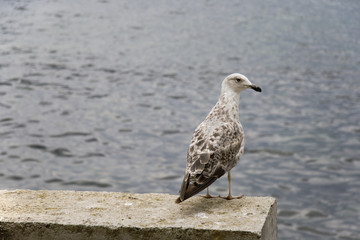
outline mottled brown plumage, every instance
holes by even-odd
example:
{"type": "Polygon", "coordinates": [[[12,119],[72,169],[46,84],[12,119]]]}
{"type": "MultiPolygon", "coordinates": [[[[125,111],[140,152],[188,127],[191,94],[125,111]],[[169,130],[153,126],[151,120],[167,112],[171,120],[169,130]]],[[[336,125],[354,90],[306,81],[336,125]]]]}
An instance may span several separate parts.
{"type": "MultiPolygon", "coordinates": [[[[247,88],[251,88],[258,92],[262,90],[252,83],[243,75],[237,73],[230,75],[223,80],[221,94],[219,100],[202,123],[197,127],[193,134],[192,139],[187,154],[187,161],[185,174],[180,191],[180,195],[176,202],[179,203],[202,191],[227,172],[230,173],[230,170],[236,165],[244,151],[244,132],[238,116],[239,95],[241,91],[247,88]]],[[[231,199],[230,184],[230,174],[229,177],[229,194],[228,198],[231,199]]]]}

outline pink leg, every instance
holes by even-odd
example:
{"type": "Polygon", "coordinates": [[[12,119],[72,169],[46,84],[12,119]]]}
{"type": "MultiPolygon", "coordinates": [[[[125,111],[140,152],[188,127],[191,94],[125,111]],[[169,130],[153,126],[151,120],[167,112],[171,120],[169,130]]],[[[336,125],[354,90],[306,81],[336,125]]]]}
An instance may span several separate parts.
{"type": "Polygon", "coordinates": [[[207,198],[222,198],[227,200],[238,199],[242,198],[245,195],[236,196],[232,196],[231,193],[231,175],[229,170],[228,175],[228,180],[229,192],[227,197],[223,196],[213,196],[209,194],[209,190],[207,187],[206,195],[201,195],[202,197],[207,198]]]}
{"type": "Polygon", "coordinates": [[[228,200],[235,199],[239,199],[243,197],[243,195],[237,196],[232,196],[231,193],[231,175],[229,170],[228,175],[228,180],[229,192],[227,197],[221,197],[228,200]]]}
{"type": "Polygon", "coordinates": [[[206,195],[201,195],[202,197],[207,198],[217,198],[214,196],[210,195],[208,186],[206,189],[206,195]]]}

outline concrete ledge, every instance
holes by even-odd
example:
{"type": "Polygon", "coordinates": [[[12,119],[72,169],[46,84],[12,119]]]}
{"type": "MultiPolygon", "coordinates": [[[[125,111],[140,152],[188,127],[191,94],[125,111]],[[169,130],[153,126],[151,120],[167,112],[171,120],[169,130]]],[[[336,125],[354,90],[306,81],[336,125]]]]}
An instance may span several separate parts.
{"type": "Polygon", "coordinates": [[[110,192],[45,191],[17,190],[12,191],[2,190],[0,194],[0,240],[5,239],[118,239],[240,239],[250,240],[255,239],[277,239],[276,200],[270,197],[244,197],[238,200],[206,199],[199,197],[194,197],[180,204],[173,203],[178,196],[163,194],[137,194],[110,192]]]}

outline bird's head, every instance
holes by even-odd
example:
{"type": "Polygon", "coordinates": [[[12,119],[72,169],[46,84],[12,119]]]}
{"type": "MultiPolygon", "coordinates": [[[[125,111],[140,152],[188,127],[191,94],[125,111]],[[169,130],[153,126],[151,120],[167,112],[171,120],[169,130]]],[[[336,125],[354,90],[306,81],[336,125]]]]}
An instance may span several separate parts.
{"type": "Polygon", "coordinates": [[[223,80],[222,87],[223,90],[230,88],[232,90],[238,93],[239,93],[243,90],[250,88],[258,92],[260,92],[262,91],[260,87],[251,83],[246,76],[243,75],[238,73],[234,73],[228,76],[223,80]]]}

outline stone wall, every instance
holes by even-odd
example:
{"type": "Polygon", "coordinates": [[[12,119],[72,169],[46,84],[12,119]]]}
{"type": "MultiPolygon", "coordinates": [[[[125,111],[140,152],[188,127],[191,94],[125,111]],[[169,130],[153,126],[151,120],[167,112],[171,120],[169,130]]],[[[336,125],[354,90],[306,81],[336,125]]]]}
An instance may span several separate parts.
{"type": "Polygon", "coordinates": [[[205,239],[242,239],[246,240],[259,239],[277,240],[276,199],[269,197],[246,197],[229,201],[220,198],[208,199],[197,196],[189,199],[179,204],[174,203],[177,196],[165,194],[138,194],[111,192],[48,191],[15,190],[11,191],[0,190],[0,239],[85,239],[194,239],[198,240],[205,239]]]}

